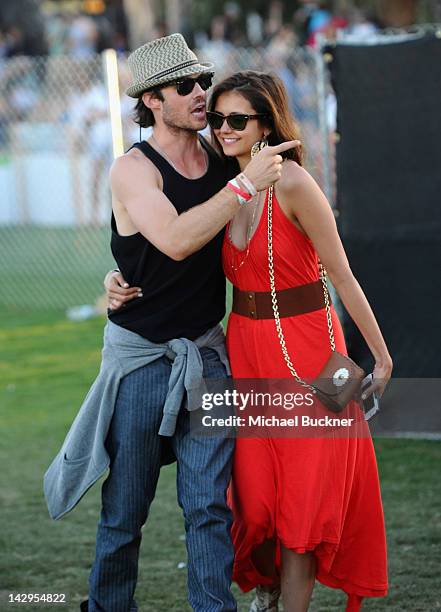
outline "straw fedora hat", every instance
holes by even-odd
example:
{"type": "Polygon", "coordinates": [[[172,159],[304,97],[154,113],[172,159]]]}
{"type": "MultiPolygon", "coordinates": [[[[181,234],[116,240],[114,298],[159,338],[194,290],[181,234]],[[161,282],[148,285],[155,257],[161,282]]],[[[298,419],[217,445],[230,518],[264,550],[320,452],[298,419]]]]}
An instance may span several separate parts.
{"type": "Polygon", "coordinates": [[[126,91],[127,95],[135,98],[145,91],[156,86],[184,77],[194,74],[213,71],[213,63],[200,63],[197,57],[189,48],[183,36],[179,32],[165,37],[154,40],[138,48],[127,58],[134,82],[126,91]]]}

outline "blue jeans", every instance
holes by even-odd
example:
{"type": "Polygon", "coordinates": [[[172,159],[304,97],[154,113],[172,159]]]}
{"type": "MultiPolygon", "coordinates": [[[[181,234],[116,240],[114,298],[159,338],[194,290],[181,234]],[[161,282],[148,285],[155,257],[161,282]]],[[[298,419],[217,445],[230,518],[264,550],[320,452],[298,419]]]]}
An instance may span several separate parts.
{"type": "MultiPolygon", "coordinates": [[[[188,589],[190,606],[197,612],[232,612],[238,610],[230,589],[233,560],[233,549],[230,537],[231,513],[226,504],[226,491],[231,475],[234,440],[222,437],[193,437],[190,432],[188,411],[181,406],[175,436],[167,440],[158,435],[172,364],[166,356],[124,377],[121,382],[114,414],[106,441],[106,447],[111,460],[109,475],[102,487],[102,509],[97,533],[96,556],[89,579],[89,611],[130,612],[137,609],[134,595],[137,579],[141,529],[147,518],[150,505],[154,497],[160,470],[163,445],[168,441],[172,446],[177,459],[177,484],[178,502],[184,513],[188,559],[188,589]]],[[[216,352],[210,349],[201,349],[205,378],[224,378],[226,374],[216,352]]]]}

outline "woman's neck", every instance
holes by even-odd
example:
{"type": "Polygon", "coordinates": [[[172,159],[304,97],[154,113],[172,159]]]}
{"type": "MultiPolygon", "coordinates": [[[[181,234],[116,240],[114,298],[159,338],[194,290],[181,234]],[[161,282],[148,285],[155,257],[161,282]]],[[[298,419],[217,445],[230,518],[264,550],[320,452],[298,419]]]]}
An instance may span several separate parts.
{"type": "Polygon", "coordinates": [[[245,154],[247,155],[239,156],[236,158],[239,164],[241,171],[243,171],[250,161],[251,159],[251,155],[249,154],[245,154]]]}

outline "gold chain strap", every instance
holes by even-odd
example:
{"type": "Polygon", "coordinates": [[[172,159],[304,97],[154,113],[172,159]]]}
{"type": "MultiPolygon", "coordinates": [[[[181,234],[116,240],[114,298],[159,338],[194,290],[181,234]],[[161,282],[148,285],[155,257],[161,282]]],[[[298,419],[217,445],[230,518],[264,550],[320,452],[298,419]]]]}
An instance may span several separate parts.
{"type": "Polygon", "coordinates": [[[336,351],[334,334],[331,314],[330,307],[329,293],[326,280],[327,274],[326,270],[320,260],[318,262],[320,279],[321,279],[323,287],[324,296],[326,312],[328,329],[329,336],[331,348],[334,353],[335,349],[336,351]]]}
{"type": "MultiPolygon", "coordinates": [[[[272,213],[273,185],[268,188],[268,263],[272,305],[276,326],[278,336],[281,348],[286,364],[292,375],[301,385],[309,389],[315,393],[316,391],[314,387],[304,382],[299,376],[292,362],[288,352],[281,324],[275,286],[274,263],[273,259],[272,224],[272,213]]],[[[319,260],[319,273],[323,288],[330,342],[332,351],[335,351],[335,342],[330,307],[329,294],[326,279],[326,271],[322,263],[319,260]]]]}

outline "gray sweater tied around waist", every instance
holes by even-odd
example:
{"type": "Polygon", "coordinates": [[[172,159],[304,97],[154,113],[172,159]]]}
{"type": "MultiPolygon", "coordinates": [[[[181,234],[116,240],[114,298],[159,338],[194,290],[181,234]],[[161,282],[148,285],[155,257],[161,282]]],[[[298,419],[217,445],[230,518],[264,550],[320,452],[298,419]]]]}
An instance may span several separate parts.
{"type": "Polygon", "coordinates": [[[225,347],[225,337],[220,323],[193,342],[185,338],[175,339],[159,344],[153,343],[137,334],[108,321],[104,330],[104,342],[100,372],[88,393],[68,433],[60,450],[46,472],[44,479],[44,491],[50,516],[54,519],[59,519],[73,509],[87,491],[108,469],[110,460],[105,447],[105,442],[113,414],[121,379],[130,373],[164,356],[168,357],[172,362],[171,374],[159,434],[163,436],[173,436],[179,411],[186,393],[186,408],[191,411],[200,408],[203,368],[203,362],[199,349],[204,347],[216,350],[229,375],[230,370],[225,347]]]}

